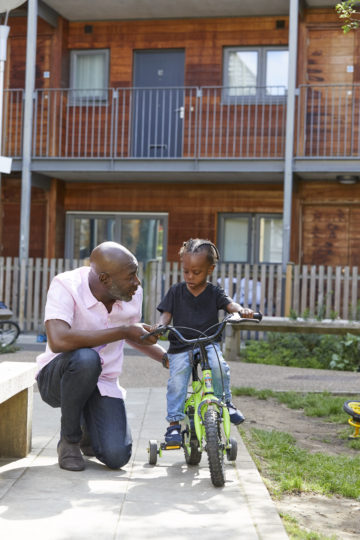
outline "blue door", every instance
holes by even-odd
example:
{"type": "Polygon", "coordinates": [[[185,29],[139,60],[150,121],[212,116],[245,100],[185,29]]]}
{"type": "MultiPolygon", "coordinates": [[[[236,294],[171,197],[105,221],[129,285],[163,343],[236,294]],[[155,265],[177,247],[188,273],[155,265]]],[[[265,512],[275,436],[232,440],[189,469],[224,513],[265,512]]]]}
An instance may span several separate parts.
{"type": "Polygon", "coordinates": [[[180,157],[182,155],[183,139],[184,105],[184,50],[173,49],[175,50],[155,50],[135,51],[134,56],[134,88],[132,98],[132,125],[133,129],[132,144],[132,153],[133,157],[158,158],[180,157]]]}

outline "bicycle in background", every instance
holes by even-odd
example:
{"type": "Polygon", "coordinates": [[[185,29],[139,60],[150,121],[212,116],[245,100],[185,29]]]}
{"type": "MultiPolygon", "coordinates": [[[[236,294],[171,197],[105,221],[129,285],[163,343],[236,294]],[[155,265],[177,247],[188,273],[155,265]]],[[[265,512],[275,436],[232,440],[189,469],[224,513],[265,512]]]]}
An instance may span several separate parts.
{"type": "Polygon", "coordinates": [[[14,343],[18,337],[20,333],[20,329],[17,323],[10,320],[12,313],[3,302],[0,302],[0,348],[4,348],[14,343]]]}

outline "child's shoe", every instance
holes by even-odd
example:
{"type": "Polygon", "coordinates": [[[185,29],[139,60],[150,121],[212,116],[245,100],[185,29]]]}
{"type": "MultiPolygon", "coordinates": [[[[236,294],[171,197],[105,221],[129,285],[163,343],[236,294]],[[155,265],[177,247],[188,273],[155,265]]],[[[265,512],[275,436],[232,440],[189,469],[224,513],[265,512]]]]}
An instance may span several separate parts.
{"type": "Polygon", "coordinates": [[[241,411],[236,408],[231,402],[227,402],[227,407],[229,412],[231,424],[232,422],[234,425],[238,425],[244,422],[245,418],[241,412],[241,411]]]}
{"type": "Polygon", "coordinates": [[[168,443],[176,444],[181,445],[182,443],[181,432],[181,428],[180,424],[176,424],[174,425],[170,425],[167,429],[166,433],[165,434],[165,442],[168,443]]]}

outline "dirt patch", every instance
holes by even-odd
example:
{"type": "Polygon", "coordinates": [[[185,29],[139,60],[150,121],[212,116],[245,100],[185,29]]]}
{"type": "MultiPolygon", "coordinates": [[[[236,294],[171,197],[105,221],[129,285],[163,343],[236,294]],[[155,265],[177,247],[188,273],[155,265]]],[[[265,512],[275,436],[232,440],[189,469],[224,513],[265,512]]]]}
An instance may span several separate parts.
{"type": "MultiPolygon", "coordinates": [[[[344,431],[346,425],[329,423],[320,419],[305,416],[302,411],[288,409],[285,405],[278,403],[275,399],[261,400],[251,397],[234,397],[234,402],[246,416],[246,422],[241,426],[247,431],[253,427],[261,429],[282,431],[292,434],[295,438],[299,446],[311,452],[320,452],[331,454],[359,455],[359,450],[349,449],[346,445],[346,439],[340,438],[340,433],[344,431]]],[[[292,495],[285,496],[279,501],[274,501],[279,511],[293,516],[301,527],[320,533],[329,537],[334,536],[340,540],[354,540],[360,538],[360,523],[359,519],[360,501],[338,497],[326,497],[309,493],[310,494],[292,495]]]]}

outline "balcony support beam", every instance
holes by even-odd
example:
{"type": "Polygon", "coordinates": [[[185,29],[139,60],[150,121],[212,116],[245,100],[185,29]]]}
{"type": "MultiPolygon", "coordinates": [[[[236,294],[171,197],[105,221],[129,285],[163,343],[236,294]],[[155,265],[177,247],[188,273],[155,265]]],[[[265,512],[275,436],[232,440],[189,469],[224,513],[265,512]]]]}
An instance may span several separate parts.
{"type": "Polygon", "coordinates": [[[292,204],[293,166],[293,160],[295,111],[296,89],[297,44],[298,38],[299,0],[290,0],[289,33],[289,58],[288,81],[286,124],[285,161],[283,207],[283,244],[282,263],[284,273],[290,258],[291,228],[292,204]]]}
{"type": "Polygon", "coordinates": [[[37,0],[28,0],[27,36],[26,47],[26,63],[25,82],[23,128],[23,147],[21,197],[20,228],[19,256],[20,260],[27,260],[29,253],[30,212],[31,204],[31,165],[32,143],[33,119],[33,101],[35,85],[36,49],[37,26],[38,4],[37,0]]]}

